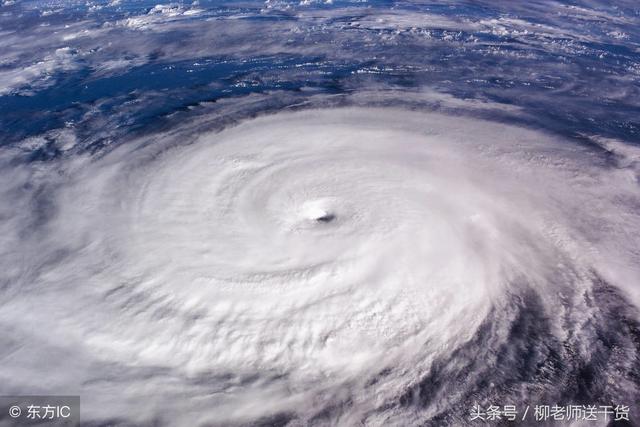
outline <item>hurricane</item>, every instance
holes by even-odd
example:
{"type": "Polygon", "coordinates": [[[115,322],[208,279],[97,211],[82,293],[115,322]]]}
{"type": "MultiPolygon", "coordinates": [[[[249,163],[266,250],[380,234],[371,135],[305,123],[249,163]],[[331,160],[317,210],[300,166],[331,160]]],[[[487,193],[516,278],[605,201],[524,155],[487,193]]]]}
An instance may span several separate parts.
{"type": "MultiPolygon", "coordinates": [[[[531,3],[366,1],[236,1],[157,4],[144,2],[3,1],[0,12],[0,390],[2,396],[79,396],[81,426],[382,426],[585,425],[585,411],[593,406],[593,425],[635,425],[640,414],[640,137],[639,125],[640,11],[634,3],[536,1],[531,3]],[[542,415],[538,407],[582,408],[582,417],[542,415]],[[503,408],[502,415],[479,414],[480,408],[503,408]]],[[[14,425],[18,418],[2,413],[0,425],[14,425]]]]}

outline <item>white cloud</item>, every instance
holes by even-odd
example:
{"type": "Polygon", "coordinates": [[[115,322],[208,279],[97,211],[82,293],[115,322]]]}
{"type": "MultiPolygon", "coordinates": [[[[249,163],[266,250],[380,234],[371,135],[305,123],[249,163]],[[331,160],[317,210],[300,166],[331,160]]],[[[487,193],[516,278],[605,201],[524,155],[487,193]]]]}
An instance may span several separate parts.
{"type": "MultiPolygon", "coordinates": [[[[295,412],[304,419],[341,396],[351,402],[339,422],[351,424],[371,413],[369,421],[408,424],[407,412],[375,412],[427,375],[437,361],[465,364],[464,355],[454,356],[454,350],[465,347],[494,307],[501,307],[498,316],[517,316],[518,305],[501,304],[508,298],[534,292],[560,340],[569,328],[580,343],[590,340],[592,308],[580,297],[600,284],[597,273],[625,291],[633,288],[610,273],[614,268],[631,278],[638,277],[639,190],[598,160],[588,148],[538,132],[467,118],[389,109],[314,109],[262,117],[219,132],[193,135],[190,124],[125,145],[98,159],[78,156],[39,166],[3,167],[3,209],[1,270],[8,272],[10,289],[22,289],[0,307],[0,319],[5,330],[18,330],[27,344],[2,361],[0,379],[14,388],[16,371],[24,388],[40,385],[38,354],[65,355],[47,385],[83,397],[83,420],[97,420],[121,411],[137,422],[149,421],[160,407],[165,417],[192,425],[207,419],[225,423],[246,421],[280,412],[295,412]],[[310,208],[332,215],[332,220],[318,221],[310,208]],[[39,192],[18,191],[27,183],[39,192]],[[46,333],[32,324],[49,324],[46,333]]],[[[487,346],[512,345],[508,318],[496,324],[487,346]]],[[[426,415],[456,402],[457,394],[443,393],[422,409],[426,415]]],[[[623,154],[628,149],[608,141],[609,148],[623,154]]],[[[557,385],[540,383],[540,389],[557,385]]]]}

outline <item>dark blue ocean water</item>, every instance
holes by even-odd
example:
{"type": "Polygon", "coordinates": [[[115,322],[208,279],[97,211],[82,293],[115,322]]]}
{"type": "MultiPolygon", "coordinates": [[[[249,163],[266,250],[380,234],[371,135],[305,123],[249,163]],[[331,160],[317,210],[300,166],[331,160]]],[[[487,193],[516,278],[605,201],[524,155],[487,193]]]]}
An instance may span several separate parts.
{"type": "Polygon", "coordinates": [[[0,142],[8,146],[42,134],[51,141],[39,147],[33,158],[48,158],[59,154],[58,143],[49,133],[57,129],[73,130],[78,147],[98,147],[115,143],[131,133],[153,130],[177,114],[198,114],[201,103],[259,95],[271,98],[266,104],[279,107],[308,101],[309,96],[380,92],[433,93],[462,102],[496,103],[515,108],[497,111],[494,118],[532,125],[575,136],[593,134],[632,142],[640,140],[640,60],[639,7],[632,2],[500,2],[309,1],[211,1],[167,3],[138,2],[5,1],[0,11],[0,142]]]}

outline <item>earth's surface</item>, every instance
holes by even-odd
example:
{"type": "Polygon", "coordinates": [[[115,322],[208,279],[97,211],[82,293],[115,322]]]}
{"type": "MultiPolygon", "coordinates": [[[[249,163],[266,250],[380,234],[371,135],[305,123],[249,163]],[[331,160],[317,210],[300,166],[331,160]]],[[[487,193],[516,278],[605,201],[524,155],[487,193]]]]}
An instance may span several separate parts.
{"type": "Polygon", "coordinates": [[[473,408],[515,406],[518,420],[490,419],[489,424],[581,425],[582,419],[523,418],[523,411],[536,405],[598,407],[600,426],[608,423],[601,407],[627,408],[631,422],[640,420],[640,5],[635,1],[565,1],[217,0],[158,4],[146,1],[0,1],[0,395],[81,395],[83,425],[224,426],[480,425],[473,408]]]}

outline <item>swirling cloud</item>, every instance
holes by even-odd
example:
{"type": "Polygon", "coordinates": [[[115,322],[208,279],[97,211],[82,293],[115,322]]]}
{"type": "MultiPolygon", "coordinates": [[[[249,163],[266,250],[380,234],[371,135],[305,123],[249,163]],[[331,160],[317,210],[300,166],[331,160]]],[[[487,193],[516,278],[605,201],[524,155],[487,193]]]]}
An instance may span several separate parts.
{"type": "Polygon", "coordinates": [[[10,278],[4,285],[8,296],[0,311],[3,329],[16,332],[7,341],[0,377],[13,391],[54,388],[83,396],[83,418],[88,421],[113,419],[116,413],[131,421],[229,424],[273,419],[336,425],[381,424],[407,425],[422,420],[448,424],[463,423],[473,402],[523,403],[534,394],[542,400],[608,399],[637,402],[638,384],[628,375],[639,366],[636,315],[637,291],[640,196],[633,147],[617,151],[618,164],[611,164],[608,152],[537,131],[466,117],[391,108],[327,108],[263,115],[217,131],[194,132],[191,123],[125,144],[99,157],[74,156],[36,169],[5,164],[3,195],[14,203],[3,206],[3,255],[0,267],[10,278]],[[45,383],[33,373],[51,357],[60,361],[45,383]],[[601,381],[589,385],[580,378],[586,368],[601,381]],[[39,191],[24,190],[27,183],[39,191]]]}

